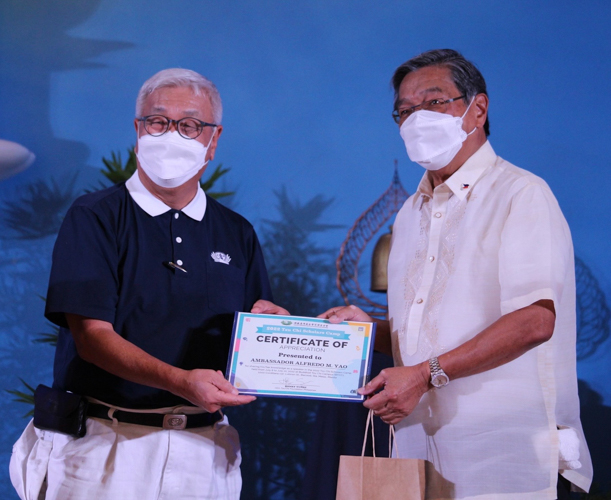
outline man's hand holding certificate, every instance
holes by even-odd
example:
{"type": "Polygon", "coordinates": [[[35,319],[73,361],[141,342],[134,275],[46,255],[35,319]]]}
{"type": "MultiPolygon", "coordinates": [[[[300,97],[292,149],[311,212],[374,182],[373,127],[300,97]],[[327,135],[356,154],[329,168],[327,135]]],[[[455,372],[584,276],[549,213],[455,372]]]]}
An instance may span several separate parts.
{"type": "Polygon", "coordinates": [[[227,371],[227,378],[241,393],[260,396],[292,397],[362,402],[365,397],[358,394],[357,389],[366,383],[370,371],[375,331],[375,324],[351,321],[334,324],[325,319],[303,317],[245,313],[236,313],[232,342],[227,371]]]}

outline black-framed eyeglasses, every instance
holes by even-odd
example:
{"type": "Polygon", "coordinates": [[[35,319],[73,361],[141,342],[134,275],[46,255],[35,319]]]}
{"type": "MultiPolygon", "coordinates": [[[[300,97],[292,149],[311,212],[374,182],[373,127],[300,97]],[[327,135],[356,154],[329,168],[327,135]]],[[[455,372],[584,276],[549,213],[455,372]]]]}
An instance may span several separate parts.
{"type": "Polygon", "coordinates": [[[438,98],[429,100],[417,105],[407,108],[395,110],[392,114],[394,120],[397,124],[401,124],[412,114],[420,109],[444,113],[447,111],[447,107],[449,103],[465,98],[465,94],[457,97],[444,100],[438,98]]]}
{"type": "Polygon", "coordinates": [[[217,127],[217,124],[210,123],[191,117],[185,117],[178,120],[170,119],[162,115],[150,115],[142,117],[136,119],[142,123],[147,133],[156,137],[165,134],[169,129],[172,123],[175,125],[176,129],[181,136],[186,139],[196,139],[203,131],[205,127],[217,127]]]}

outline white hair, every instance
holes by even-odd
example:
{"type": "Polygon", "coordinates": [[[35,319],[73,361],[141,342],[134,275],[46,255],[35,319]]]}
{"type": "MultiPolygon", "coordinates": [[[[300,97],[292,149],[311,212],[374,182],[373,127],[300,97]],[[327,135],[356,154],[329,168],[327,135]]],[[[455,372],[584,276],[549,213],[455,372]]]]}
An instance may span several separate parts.
{"type": "Polygon", "coordinates": [[[158,89],[168,87],[186,87],[191,89],[195,95],[203,95],[207,96],[210,102],[215,124],[220,124],[222,119],[222,104],[219,92],[216,87],[211,81],[199,74],[191,70],[179,68],[169,68],[161,71],[155,74],[144,83],[138,94],[136,104],[136,118],[142,117],[142,111],[146,98],[158,89]]]}

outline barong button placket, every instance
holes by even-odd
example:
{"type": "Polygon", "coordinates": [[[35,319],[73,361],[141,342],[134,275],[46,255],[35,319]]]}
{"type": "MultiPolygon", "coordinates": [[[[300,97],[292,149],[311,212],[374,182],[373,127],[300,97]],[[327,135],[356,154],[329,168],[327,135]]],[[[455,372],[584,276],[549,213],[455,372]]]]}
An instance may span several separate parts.
{"type": "Polygon", "coordinates": [[[424,268],[421,281],[416,293],[418,299],[413,302],[420,305],[424,307],[411,307],[409,311],[409,317],[401,351],[408,355],[413,355],[417,350],[424,316],[430,291],[433,285],[439,260],[433,256],[441,254],[441,235],[444,223],[441,219],[447,211],[449,200],[453,193],[444,183],[433,190],[433,196],[429,198],[432,202],[431,210],[433,217],[426,215],[426,211],[422,213],[428,226],[428,243],[426,255],[430,255],[429,260],[433,265],[424,268]]]}

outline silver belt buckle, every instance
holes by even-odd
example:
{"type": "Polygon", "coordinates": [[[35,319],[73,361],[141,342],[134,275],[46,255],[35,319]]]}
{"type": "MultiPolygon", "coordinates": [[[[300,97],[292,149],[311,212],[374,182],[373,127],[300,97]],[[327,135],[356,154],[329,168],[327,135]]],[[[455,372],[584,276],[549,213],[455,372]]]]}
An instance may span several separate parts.
{"type": "Polygon", "coordinates": [[[163,429],[172,430],[182,430],[186,428],[187,422],[187,416],[183,414],[165,414],[163,421],[163,429]]]}

